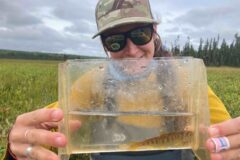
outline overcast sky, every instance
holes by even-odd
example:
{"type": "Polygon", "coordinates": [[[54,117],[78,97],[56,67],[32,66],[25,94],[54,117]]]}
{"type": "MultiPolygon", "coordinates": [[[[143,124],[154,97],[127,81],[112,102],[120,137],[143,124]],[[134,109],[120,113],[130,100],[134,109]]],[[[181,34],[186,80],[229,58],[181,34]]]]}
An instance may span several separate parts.
{"type": "MultiPolygon", "coordinates": [[[[84,55],[101,56],[105,55],[98,38],[94,39],[90,39],[97,30],[95,22],[95,7],[98,0],[70,0],[66,1],[60,0],[26,0],[22,1],[16,0],[0,0],[0,49],[9,49],[29,51],[38,51],[60,53],[67,53],[84,55]]],[[[158,27],[158,31],[162,38],[164,44],[168,47],[176,43],[183,44],[187,41],[187,37],[190,37],[191,42],[194,46],[198,46],[200,38],[206,39],[215,37],[219,34],[221,39],[224,38],[230,43],[233,41],[235,32],[240,34],[240,0],[203,0],[199,1],[187,0],[150,0],[154,16],[162,21],[158,27]],[[178,41],[175,40],[180,37],[178,41]]]]}

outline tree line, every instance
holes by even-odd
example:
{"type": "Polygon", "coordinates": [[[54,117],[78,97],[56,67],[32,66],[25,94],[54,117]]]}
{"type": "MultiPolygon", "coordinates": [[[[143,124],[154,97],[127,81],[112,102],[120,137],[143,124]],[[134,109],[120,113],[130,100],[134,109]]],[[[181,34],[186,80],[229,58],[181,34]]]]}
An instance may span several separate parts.
{"type": "MultiPolygon", "coordinates": [[[[174,56],[190,56],[203,59],[204,63],[208,66],[232,66],[239,67],[240,65],[240,37],[237,33],[234,35],[234,39],[231,44],[228,44],[224,38],[220,43],[220,41],[219,35],[217,38],[213,38],[205,40],[205,42],[201,37],[199,44],[198,49],[195,49],[191,43],[190,38],[189,36],[188,39],[182,49],[180,49],[180,45],[176,44],[174,44],[171,48],[171,52],[172,52],[174,56]]],[[[98,57],[85,56],[77,55],[63,54],[53,53],[31,52],[22,51],[6,50],[0,50],[0,59],[2,58],[19,59],[32,59],[55,60],[77,59],[92,58],[100,58],[98,57]]],[[[180,39],[178,36],[176,41],[180,39]]]]}
{"type": "Polygon", "coordinates": [[[100,58],[98,57],[84,56],[80,55],[64,54],[52,53],[34,52],[24,51],[6,50],[1,50],[0,48],[0,59],[23,59],[40,60],[59,60],[76,59],[85,59],[96,58],[100,58]]]}
{"type": "Polygon", "coordinates": [[[220,40],[219,35],[217,38],[213,38],[205,40],[205,42],[201,37],[200,41],[199,46],[197,50],[195,49],[194,48],[190,41],[190,37],[188,37],[188,39],[182,49],[180,49],[180,45],[175,45],[171,47],[171,51],[173,52],[174,56],[190,56],[203,59],[204,63],[208,66],[234,66],[239,67],[240,65],[240,37],[237,33],[234,35],[234,39],[231,44],[227,44],[226,40],[224,38],[221,43],[220,40]]]}

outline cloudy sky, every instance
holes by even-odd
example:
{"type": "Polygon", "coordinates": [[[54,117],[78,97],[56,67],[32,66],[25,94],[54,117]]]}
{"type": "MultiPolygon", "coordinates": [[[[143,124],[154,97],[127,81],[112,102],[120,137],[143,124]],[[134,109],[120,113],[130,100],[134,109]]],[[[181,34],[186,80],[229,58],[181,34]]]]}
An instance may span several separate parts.
{"type": "MultiPolygon", "coordinates": [[[[98,38],[94,40],[90,38],[97,30],[95,22],[95,7],[98,0],[70,0],[66,1],[62,0],[26,0],[22,1],[14,0],[0,0],[0,49],[10,49],[28,51],[36,51],[60,53],[67,53],[83,55],[101,56],[105,55],[98,38]]],[[[240,34],[240,0],[203,0],[199,1],[187,0],[150,0],[153,11],[154,17],[161,20],[161,23],[158,27],[158,31],[165,45],[169,47],[174,44],[184,44],[190,36],[191,43],[197,47],[200,38],[206,39],[215,37],[219,34],[221,39],[224,38],[230,43],[233,41],[235,32],[240,34]]]]}

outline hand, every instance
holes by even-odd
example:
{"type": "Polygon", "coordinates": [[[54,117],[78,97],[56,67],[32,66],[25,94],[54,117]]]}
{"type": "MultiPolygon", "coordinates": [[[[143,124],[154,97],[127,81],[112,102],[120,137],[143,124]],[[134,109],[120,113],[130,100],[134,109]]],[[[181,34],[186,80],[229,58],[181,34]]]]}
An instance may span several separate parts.
{"type": "Polygon", "coordinates": [[[57,160],[59,159],[57,155],[51,151],[42,146],[63,147],[67,144],[66,136],[61,133],[57,132],[51,132],[50,129],[57,128],[59,121],[63,119],[63,114],[62,110],[58,109],[47,109],[43,109],[35,110],[35,111],[23,114],[17,117],[16,121],[9,135],[10,150],[15,154],[18,160],[28,159],[47,160],[57,160]]]}
{"type": "MultiPolygon", "coordinates": [[[[217,136],[219,141],[219,137],[226,137],[229,142],[229,149],[223,150],[219,151],[221,152],[216,153],[216,149],[220,147],[215,148],[217,147],[216,146],[211,139],[208,139],[206,145],[208,149],[211,153],[211,160],[240,160],[240,117],[233,119],[217,124],[211,126],[208,131],[211,138],[217,138],[217,136]]],[[[224,140],[222,140],[225,142],[228,142],[224,140]]]]}

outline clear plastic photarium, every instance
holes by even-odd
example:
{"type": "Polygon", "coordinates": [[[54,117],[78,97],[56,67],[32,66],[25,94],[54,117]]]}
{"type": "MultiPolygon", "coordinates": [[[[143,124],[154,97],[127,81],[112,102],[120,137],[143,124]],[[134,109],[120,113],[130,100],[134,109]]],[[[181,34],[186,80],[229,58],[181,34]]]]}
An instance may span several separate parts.
{"type": "Polygon", "coordinates": [[[207,87],[206,70],[202,60],[189,57],[182,57],[180,58],[163,58],[151,60],[141,59],[111,60],[112,59],[70,60],[59,65],[59,106],[64,110],[64,118],[59,127],[59,131],[63,133],[67,136],[68,142],[66,148],[59,149],[59,155],[62,160],[68,159],[70,154],[108,152],[131,151],[159,150],[192,149],[198,158],[202,160],[206,160],[210,159],[208,153],[205,149],[204,144],[207,138],[207,128],[209,125],[209,113],[207,87]],[[78,124],[82,124],[80,128],[78,124]]]}

